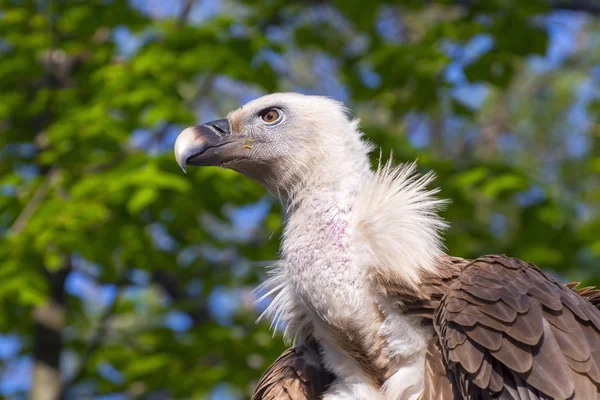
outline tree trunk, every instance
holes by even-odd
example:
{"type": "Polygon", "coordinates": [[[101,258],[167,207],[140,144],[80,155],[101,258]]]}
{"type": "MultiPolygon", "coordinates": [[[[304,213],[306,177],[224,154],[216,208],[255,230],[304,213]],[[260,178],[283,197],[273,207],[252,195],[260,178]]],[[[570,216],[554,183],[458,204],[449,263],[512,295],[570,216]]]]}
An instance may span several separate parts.
{"type": "Polygon", "coordinates": [[[34,364],[30,400],[59,400],[62,384],[61,380],[60,359],[62,347],[62,329],[65,324],[66,317],[64,283],[67,276],[70,271],[70,265],[66,265],[60,271],[46,273],[50,285],[51,295],[48,303],[38,307],[33,311],[34,329],[34,364]]]}

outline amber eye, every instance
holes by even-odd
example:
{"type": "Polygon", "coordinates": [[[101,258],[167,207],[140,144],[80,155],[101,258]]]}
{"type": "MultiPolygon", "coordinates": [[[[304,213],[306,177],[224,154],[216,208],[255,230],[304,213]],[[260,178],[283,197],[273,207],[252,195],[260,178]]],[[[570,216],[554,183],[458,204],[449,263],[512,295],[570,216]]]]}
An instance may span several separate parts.
{"type": "Polygon", "coordinates": [[[269,110],[268,110],[262,114],[261,113],[261,118],[264,122],[268,123],[272,123],[276,121],[280,118],[280,116],[279,112],[275,109],[271,109],[269,110]]]}

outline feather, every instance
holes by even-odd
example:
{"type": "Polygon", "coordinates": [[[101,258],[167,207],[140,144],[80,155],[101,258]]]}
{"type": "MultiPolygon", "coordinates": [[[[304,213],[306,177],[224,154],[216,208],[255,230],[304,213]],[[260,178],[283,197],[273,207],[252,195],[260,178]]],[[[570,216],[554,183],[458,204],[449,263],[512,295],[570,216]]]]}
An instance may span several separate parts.
{"type": "Polygon", "coordinates": [[[448,203],[436,198],[437,189],[428,190],[427,186],[434,178],[434,173],[418,176],[415,163],[394,167],[391,160],[384,165],[380,164],[372,179],[364,183],[354,205],[355,225],[358,234],[364,243],[371,259],[370,264],[377,276],[394,277],[386,281],[395,282],[412,291],[418,292],[422,275],[434,275],[438,273],[438,260],[443,254],[440,232],[447,228],[447,224],[435,213],[448,203]]]}
{"type": "Polygon", "coordinates": [[[527,383],[549,396],[554,398],[563,399],[569,398],[574,392],[574,384],[571,372],[569,371],[563,355],[555,339],[547,321],[544,321],[544,332],[543,339],[540,344],[533,350],[533,361],[534,365],[530,372],[525,379],[527,383]]]}
{"type": "Polygon", "coordinates": [[[526,315],[521,315],[515,319],[514,323],[506,330],[507,334],[514,339],[524,344],[532,346],[538,344],[542,336],[543,332],[542,326],[543,320],[541,309],[541,307],[537,301],[531,299],[529,310],[526,315]]]}
{"type": "Polygon", "coordinates": [[[258,383],[251,400],[315,400],[320,399],[327,386],[333,382],[334,377],[323,368],[316,343],[312,337],[307,344],[299,344],[285,351],[268,369],[258,383]]]}
{"type": "Polygon", "coordinates": [[[489,328],[484,325],[479,325],[479,324],[473,327],[466,327],[465,330],[468,336],[476,342],[483,346],[483,347],[492,351],[498,351],[502,346],[503,340],[503,336],[500,331],[489,328]]]}
{"type": "Polygon", "coordinates": [[[533,364],[532,356],[529,347],[508,337],[505,337],[499,350],[495,351],[490,351],[493,357],[514,371],[521,373],[527,373],[531,368],[533,364]]]}
{"type": "Polygon", "coordinates": [[[259,317],[257,322],[266,319],[270,320],[273,334],[279,329],[283,329],[284,339],[288,342],[293,342],[299,334],[301,336],[306,336],[311,332],[310,322],[306,312],[298,303],[294,297],[294,294],[288,283],[289,280],[287,267],[284,262],[277,262],[267,267],[268,278],[253,291],[257,296],[256,303],[261,303],[271,297],[270,303],[259,317]]]}

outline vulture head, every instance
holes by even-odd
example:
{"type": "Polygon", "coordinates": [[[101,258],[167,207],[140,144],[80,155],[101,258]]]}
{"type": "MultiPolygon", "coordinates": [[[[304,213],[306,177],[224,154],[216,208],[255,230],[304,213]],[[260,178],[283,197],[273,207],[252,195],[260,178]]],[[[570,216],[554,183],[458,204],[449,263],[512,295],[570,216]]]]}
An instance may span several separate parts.
{"type": "Polygon", "coordinates": [[[357,130],[357,123],[348,119],[347,111],[341,103],[325,97],[304,95],[293,93],[275,93],[252,101],[229,114],[226,118],[187,128],[178,137],[175,144],[175,158],[185,172],[187,165],[206,166],[219,166],[235,170],[261,183],[271,191],[280,195],[288,193],[301,182],[306,182],[317,177],[321,179],[335,179],[332,169],[342,173],[364,166],[367,162],[368,145],[362,141],[357,130]]]}

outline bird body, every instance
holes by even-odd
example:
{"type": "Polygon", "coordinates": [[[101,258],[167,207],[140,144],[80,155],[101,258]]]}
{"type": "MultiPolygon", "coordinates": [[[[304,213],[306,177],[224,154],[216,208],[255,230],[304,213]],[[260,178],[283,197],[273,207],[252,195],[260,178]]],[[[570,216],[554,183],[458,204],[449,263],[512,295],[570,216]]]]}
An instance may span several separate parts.
{"type": "Polygon", "coordinates": [[[342,105],[328,98],[291,94],[276,94],[262,97],[231,113],[227,119],[187,129],[176,139],[175,152],[179,165],[217,165],[234,169],[260,182],[283,203],[285,224],[280,261],[270,269],[270,276],[260,288],[272,301],[263,316],[271,319],[274,327],[286,323],[285,336],[295,344],[266,372],[257,388],[254,399],[355,399],[546,398],[600,398],[600,312],[589,301],[600,302],[600,294],[586,290],[588,301],[532,265],[500,255],[470,261],[444,255],[440,234],[447,225],[436,213],[446,203],[436,198],[437,190],[428,190],[433,174],[418,175],[414,164],[395,166],[389,163],[372,170],[367,156],[372,147],[362,138],[357,121],[351,121],[342,105]]]}

